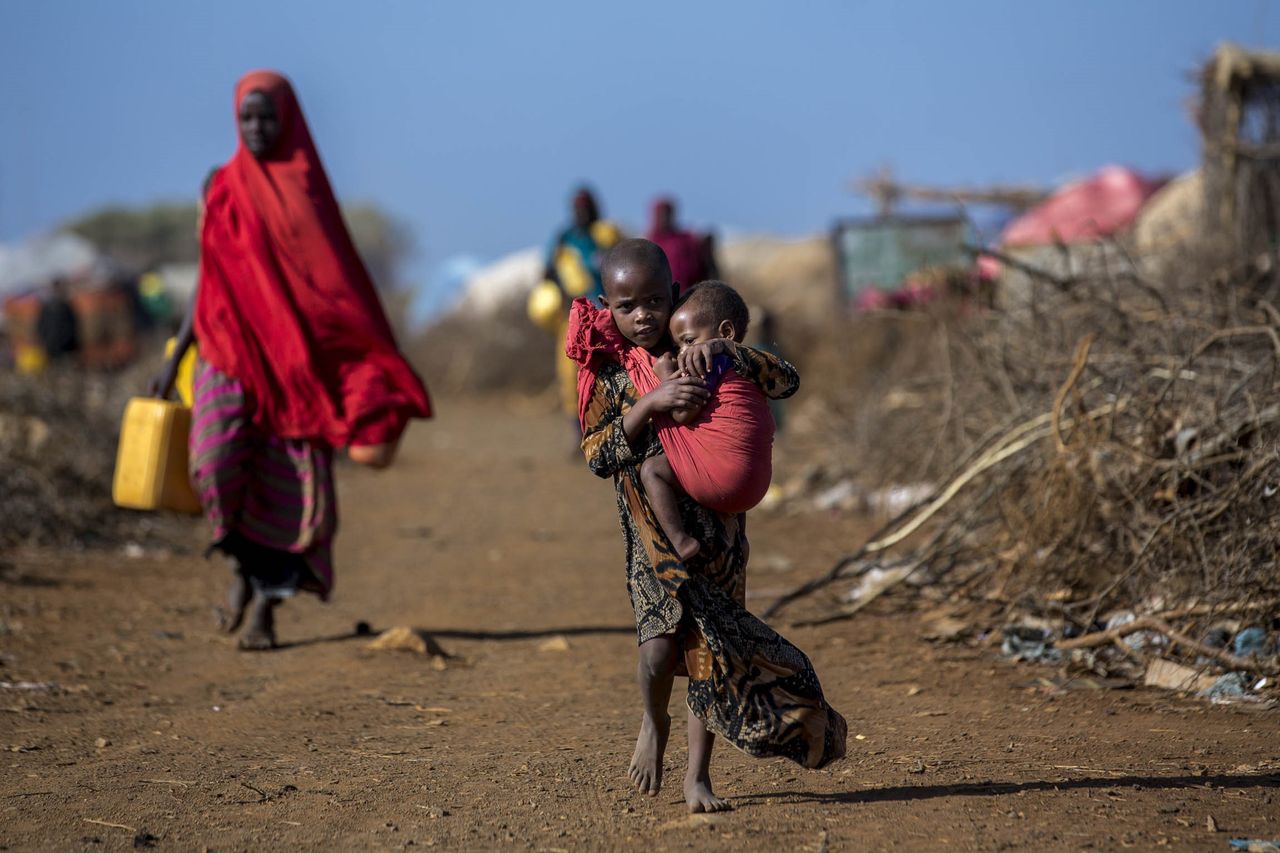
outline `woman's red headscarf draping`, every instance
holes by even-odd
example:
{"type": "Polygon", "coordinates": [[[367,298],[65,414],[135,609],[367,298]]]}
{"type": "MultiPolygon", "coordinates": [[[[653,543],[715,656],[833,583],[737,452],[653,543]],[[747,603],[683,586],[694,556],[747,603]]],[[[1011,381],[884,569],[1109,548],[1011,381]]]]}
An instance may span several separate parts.
{"type": "Polygon", "coordinates": [[[208,192],[201,241],[200,281],[195,316],[195,330],[202,358],[243,384],[255,405],[255,422],[283,438],[321,439],[336,447],[394,442],[409,418],[430,416],[428,392],[399,351],[372,283],[350,237],[292,87],[281,74],[257,70],[240,79],[235,92],[236,112],[246,94],[260,90],[272,100],[280,120],[280,136],[272,152],[259,161],[240,142],[233,158],[216,174],[208,192]]]}
{"type": "MultiPolygon", "coordinates": [[[[730,370],[721,381],[711,402],[693,422],[682,427],[665,414],[654,417],[654,424],[666,456],[682,487],[697,503],[727,515],[744,512],[758,504],[768,488],[772,474],[771,453],[775,425],[761,389],[730,370]]],[[[624,339],[609,311],[596,308],[581,297],[572,303],[566,340],[566,354],[579,365],[578,387],[580,424],[586,429],[587,411],[601,364],[608,361],[620,363],[641,396],[659,387],[652,354],[624,339]]]]}

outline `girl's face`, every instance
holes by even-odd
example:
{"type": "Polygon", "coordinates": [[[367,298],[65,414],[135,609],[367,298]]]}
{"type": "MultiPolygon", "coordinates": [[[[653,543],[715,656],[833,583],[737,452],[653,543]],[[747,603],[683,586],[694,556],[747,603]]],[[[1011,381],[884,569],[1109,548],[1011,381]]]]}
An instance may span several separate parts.
{"type": "Polygon", "coordinates": [[[245,95],[239,106],[238,117],[239,133],[245,146],[256,159],[263,159],[272,151],[279,139],[281,131],[281,123],[273,102],[265,93],[259,90],[254,90],[245,95]]]}
{"type": "Polygon", "coordinates": [[[658,347],[666,338],[672,303],[671,284],[660,277],[633,266],[623,266],[610,271],[609,279],[605,281],[605,296],[601,299],[609,309],[619,330],[627,340],[648,350],[658,347]]]}

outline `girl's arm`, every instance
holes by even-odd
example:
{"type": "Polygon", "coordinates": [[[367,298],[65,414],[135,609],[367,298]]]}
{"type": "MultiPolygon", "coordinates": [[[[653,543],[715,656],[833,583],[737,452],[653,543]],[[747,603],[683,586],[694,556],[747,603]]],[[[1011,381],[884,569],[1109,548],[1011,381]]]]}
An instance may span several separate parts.
{"type": "Polygon", "coordinates": [[[622,407],[622,396],[604,374],[597,376],[583,426],[581,446],[590,470],[599,477],[606,478],[613,476],[628,466],[639,464],[643,457],[635,452],[625,426],[626,417],[622,407]]]}
{"type": "Polygon", "coordinates": [[[639,441],[647,432],[653,415],[678,408],[704,405],[709,394],[699,381],[687,376],[668,379],[652,392],[640,398],[628,407],[624,405],[623,394],[603,374],[596,379],[583,428],[582,449],[590,468],[598,477],[611,477],[628,466],[637,465],[647,456],[649,443],[639,441]]]}
{"type": "Polygon", "coordinates": [[[724,338],[718,338],[699,344],[687,346],[679,352],[678,361],[682,370],[689,374],[701,377],[706,375],[711,369],[714,357],[718,354],[725,354],[730,357],[733,369],[741,376],[756,384],[766,396],[772,399],[784,399],[795,394],[799,387],[799,375],[795,367],[785,360],[771,353],[745,346],[724,338]]]}
{"type": "Polygon", "coordinates": [[[770,399],[785,399],[795,394],[799,390],[800,380],[798,372],[791,363],[769,352],[742,345],[735,345],[732,355],[734,370],[740,375],[756,384],[770,399]]]}
{"type": "Polygon", "coordinates": [[[172,353],[160,370],[149,382],[147,392],[151,397],[167,398],[172,391],[175,382],[179,364],[194,340],[193,320],[199,285],[194,293],[190,308],[184,317],[176,338],[176,345],[172,353]]]}

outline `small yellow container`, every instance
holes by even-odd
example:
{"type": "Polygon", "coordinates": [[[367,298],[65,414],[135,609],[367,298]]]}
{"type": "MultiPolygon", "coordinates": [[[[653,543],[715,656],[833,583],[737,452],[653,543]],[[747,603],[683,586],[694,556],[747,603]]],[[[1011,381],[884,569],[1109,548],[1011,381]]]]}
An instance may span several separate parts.
{"type": "MultiPolygon", "coordinates": [[[[197,347],[193,342],[188,348],[179,362],[175,377],[174,389],[178,394],[180,400],[189,408],[193,406],[194,396],[194,375],[197,356],[197,347]]],[[[171,337],[166,341],[164,353],[166,359],[171,357],[177,345],[177,337],[171,337]]]]}
{"type": "Polygon", "coordinates": [[[191,419],[190,409],[172,401],[136,396],[127,403],[122,423],[112,489],[113,502],[118,506],[143,510],[171,510],[193,514],[200,513],[201,505],[191,485],[188,470],[188,437],[191,419]]]}
{"type": "Polygon", "coordinates": [[[561,315],[565,313],[563,296],[559,287],[553,281],[542,281],[531,290],[527,304],[527,313],[532,322],[549,333],[555,334],[561,326],[561,315]]]}

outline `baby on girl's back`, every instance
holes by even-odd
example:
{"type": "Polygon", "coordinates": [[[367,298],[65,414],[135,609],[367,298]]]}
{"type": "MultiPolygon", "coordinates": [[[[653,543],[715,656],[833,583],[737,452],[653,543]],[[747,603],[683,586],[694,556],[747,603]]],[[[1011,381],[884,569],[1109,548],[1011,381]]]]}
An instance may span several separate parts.
{"type": "MultiPolygon", "coordinates": [[[[668,325],[674,349],[653,360],[653,371],[657,382],[684,375],[700,378],[711,395],[704,403],[677,409],[654,420],[664,452],[645,460],[640,469],[641,478],[659,524],[682,561],[698,554],[701,544],[683,528],[678,504],[682,494],[717,512],[732,514],[748,511],[761,501],[771,481],[771,450],[775,427],[766,397],[757,385],[732,369],[735,347],[745,338],[750,312],[738,292],[722,281],[706,281],[688,290],[676,305],[668,325]]],[[[638,387],[643,394],[652,389],[638,387]]]]}

